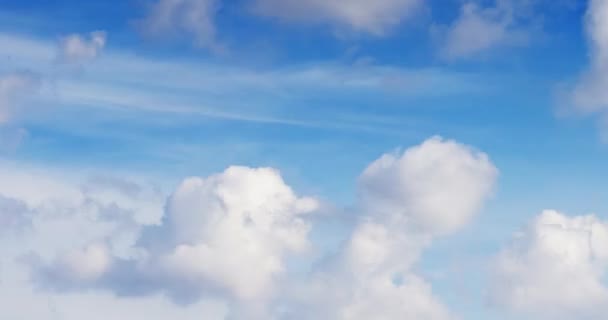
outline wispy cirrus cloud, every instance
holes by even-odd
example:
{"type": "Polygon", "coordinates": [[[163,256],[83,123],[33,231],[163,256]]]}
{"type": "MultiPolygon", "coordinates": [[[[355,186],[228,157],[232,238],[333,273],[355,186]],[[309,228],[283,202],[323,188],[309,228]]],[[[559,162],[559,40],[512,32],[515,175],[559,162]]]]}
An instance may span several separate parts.
{"type": "MultiPolygon", "coordinates": [[[[96,57],[96,63],[88,65],[85,74],[74,74],[62,72],[52,63],[56,43],[7,34],[0,34],[0,54],[14,57],[11,65],[19,67],[33,66],[52,84],[42,92],[41,103],[58,106],[57,110],[66,110],[72,107],[104,109],[117,109],[134,113],[146,113],[189,114],[203,118],[233,121],[316,127],[324,127],[349,130],[387,130],[357,115],[363,110],[354,110],[351,101],[355,96],[370,97],[375,95],[394,98],[391,103],[417,97],[435,97],[468,93],[481,95],[488,86],[476,75],[433,68],[411,69],[378,65],[352,66],[334,62],[322,62],[283,68],[258,68],[240,67],[187,60],[183,61],[163,61],[136,56],[126,51],[106,51],[103,56],[87,54],[88,58],[96,57]],[[326,106],[319,106],[314,113],[308,112],[307,102],[320,93],[333,98],[326,106]]],[[[94,46],[94,42],[91,38],[89,45],[94,46]]]]}

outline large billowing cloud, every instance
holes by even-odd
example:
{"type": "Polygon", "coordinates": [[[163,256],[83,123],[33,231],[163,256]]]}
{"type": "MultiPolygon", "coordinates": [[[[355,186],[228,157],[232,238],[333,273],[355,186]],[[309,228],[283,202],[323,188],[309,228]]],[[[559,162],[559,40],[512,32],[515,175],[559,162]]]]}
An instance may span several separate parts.
{"type": "MultiPolygon", "coordinates": [[[[585,25],[590,45],[590,55],[591,59],[589,68],[582,76],[572,93],[572,102],[576,110],[586,114],[593,113],[599,113],[604,119],[608,119],[608,24],[608,1],[602,0],[590,0],[588,6],[585,25]]],[[[608,123],[604,121],[601,123],[608,123]]]]}
{"type": "Polygon", "coordinates": [[[322,0],[254,0],[254,12],[264,16],[273,17],[285,22],[292,23],[327,25],[338,29],[380,36],[385,34],[406,19],[411,17],[418,8],[422,5],[423,1],[419,0],[378,0],[374,1],[358,0],[326,1],[322,0]]]}
{"type": "Polygon", "coordinates": [[[403,319],[451,319],[455,318],[435,297],[429,284],[413,270],[413,266],[419,259],[421,254],[431,243],[434,237],[455,232],[470,220],[490,194],[498,172],[486,155],[469,147],[450,140],[435,137],[400,154],[387,154],[370,164],[360,177],[358,192],[360,202],[358,206],[363,215],[341,252],[321,270],[313,275],[312,285],[303,289],[307,307],[297,313],[303,313],[302,319],[403,319]]]}
{"type": "Polygon", "coordinates": [[[491,297],[494,303],[518,312],[530,313],[555,319],[599,319],[608,309],[608,287],[605,282],[605,278],[608,273],[608,223],[593,215],[570,217],[556,211],[548,210],[541,214],[522,232],[517,234],[512,245],[503,250],[495,261],[491,297]]]}
{"type": "MultiPolygon", "coordinates": [[[[178,307],[160,296],[127,299],[107,293],[87,290],[112,264],[116,257],[129,257],[136,253],[131,250],[139,229],[144,225],[158,224],[162,214],[164,195],[157,187],[137,178],[115,178],[101,173],[82,180],[83,174],[78,172],[53,171],[0,162],[0,292],[0,296],[8,298],[0,300],[0,319],[47,319],[58,318],[68,320],[122,318],[137,320],[152,319],[200,319],[202,313],[209,320],[223,320],[227,307],[224,302],[217,300],[204,300],[188,306],[178,307]],[[25,262],[37,264],[41,261],[54,261],[56,267],[45,271],[55,273],[35,275],[39,281],[44,276],[53,276],[56,291],[36,290],[29,278],[25,262]],[[75,290],[82,289],[72,294],[64,294],[64,290],[75,290]]],[[[50,289],[47,282],[35,282],[36,286],[50,289]]]]}
{"type": "MultiPolygon", "coordinates": [[[[179,304],[191,304],[202,298],[218,298],[230,302],[232,318],[241,319],[396,319],[421,319],[438,320],[455,318],[435,296],[431,286],[414,268],[424,250],[430,246],[434,238],[456,232],[471,220],[491,193],[498,172],[485,154],[451,140],[434,137],[401,153],[386,154],[369,165],[359,177],[356,209],[358,222],[342,247],[330,260],[323,263],[302,281],[290,279],[289,255],[305,252],[310,246],[308,234],[311,226],[305,215],[318,209],[318,199],[299,196],[285,183],[277,170],[266,168],[231,167],[219,174],[185,179],[167,200],[163,221],[157,226],[139,222],[142,232],[138,239],[117,247],[113,233],[97,237],[51,256],[32,255],[26,259],[33,267],[33,279],[43,288],[61,291],[77,291],[89,289],[106,289],[121,296],[146,295],[162,291],[179,304]]],[[[129,197],[127,190],[138,190],[129,184],[96,179],[94,185],[82,189],[95,195],[96,202],[103,201],[107,184],[129,197]]]]}
{"type": "Polygon", "coordinates": [[[58,257],[49,264],[37,262],[36,278],[44,285],[52,288],[68,290],[101,287],[126,295],[148,294],[159,291],[167,293],[178,303],[191,303],[203,296],[218,296],[252,305],[261,305],[273,296],[277,280],[286,272],[285,261],[287,254],[302,252],[308,248],[309,225],[301,216],[316,209],[318,205],[314,198],[298,197],[284,181],[276,170],[267,168],[230,167],[222,173],[205,178],[194,177],[184,180],[169,199],[162,225],[145,229],[134,256],[123,258],[115,257],[104,243],[94,243],[58,257]]]}
{"type": "Polygon", "coordinates": [[[308,247],[308,234],[310,226],[303,220],[302,215],[317,209],[317,201],[311,198],[298,197],[284,181],[276,170],[264,168],[231,167],[221,174],[205,178],[192,178],[185,180],[172,196],[167,207],[167,215],[162,236],[166,237],[163,245],[171,243],[170,251],[160,257],[164,270],[178,281],[198,283],[203,291],[205,287],[212,287],[227,291],[230,295],[242,300],[263,300],[271,294],[277,277],[285,271],[285,256],[289,253],[300,253],[308,247]]]}

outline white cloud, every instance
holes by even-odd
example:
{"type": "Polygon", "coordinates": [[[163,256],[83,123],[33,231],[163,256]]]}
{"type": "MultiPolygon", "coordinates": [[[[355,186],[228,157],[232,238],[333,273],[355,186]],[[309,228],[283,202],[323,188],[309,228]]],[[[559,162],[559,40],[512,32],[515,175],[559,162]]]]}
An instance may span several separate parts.
{"type": "Polygon", "coordinates": [[[102,31],[96,31],[90,33],[88,37],[77,34],[73,34],[66,36],[61,39],[59,44],[58,61],[69,64],[78,64],[78,65],[92,61],[100,55],[106,44],[107,38],[106,32],[102,31]]]}
{"type": "Polygon", "coordinates": [[[540,214],[523,233],[516,235],[513,244],[504,250],[496,259],[492,287],[492,302],[519,312],[525,312],[563,319],[599,319],[600,312],[605,312],[608,301],[608,289],[604,281],[608,268],[608,224],[593,215],[569,217],[559,212],[548,210],[540,214]]]}
{"type": "Polygon", "coordinates": [[[25,72],[16,72],[7,74],[0,75],[0,125],[7,123],[11,117],[17,110],[15,110],[19,104],[19,100],[25,95],[37,89],[39,85],[39,81],[38,77],[31,73],[25,72]]]}
{"type": "Polygon", "coordinates": [[[260,15],[277,18],[282,21],[306,24],[315,24],[328,25],[343,30],[365,33],[377,36],[382,36],[405,20],[413,16],[416,10],[420,8],[424,1],[418,0],[378,0],[374,1],[358,0],[327,1],[322,0],[254,0],[254,11],[260,15]]]}
{"type": "Polygon", "coordinates": [[[491,192],[498,173],[486,155],[456,142],[435,137],[426,141],[421,145],[407,150],[402,154],[387,154],[371,164],[361,175],[359,183],[359,194],[363,207],[376,215],[381,215],[393,223],[405,222],[432,235],[450,233],[466,224],[491,192]]]}
{"type": "Polygon", "coordinates": [[[522,22],[518,11],[523,10],[529,2],[523,1],[497,0],[494,6],[482,7],[478,4],[474,2],[467,2],[462,5],[460,15],[447,30],[441,52],[442,57],[449,60],[467,58],[501,47],[526,44],[527,40],[527,30],[520,25],[522,22]]]}
{"type": "Polygon", "coordinates": [[[138,21],[140,30],[144,35],[157,37],[171,35],[178,35],[182,33],[193,39],[193,43],[197,46],[214,50],[219,50],[221,47],[217,44],[216,37],[216,29],[214,21],[215,16],[220,7],[220,0],[159,0],[150,6],[146,17],[138,21]]]}
{"type": "MultiPolygon", "coordinates": [[[[135,178],[119,178],[97,174],[81,181],[85,173],[76,171],[53,171],[0,162],[0,248],[0,296],[9,298],[0,300],[0,319],[34,319],[93,320],[126,318],[135,320],[152,319],[200,319],[202,313],[209,320],[225,319],[227,304],[218,300],[202,300],[192,305],[179,307],[160,296],[141,297],[137,299],[127,299],[109,293],[88,291],[86,285],[94,282],[109,268],[113,268],[114,257],[127,257],[134,254],[131,250],[138,228],[154,221],[158,223],[165,197],[154,187],[135,178]],[[62,279],[64,287],[53,287],[60,292],[40,289],[50,289],[47,282],[32,283],[28,274],[30,270],[23,265],[23,254],[32,253],[42,261],[54,262],[54,269],[45,269],[57,279],[62,279]],[[79,285],[82,291],[68,293],[63,290],[73,290],[79,285]]],[[[41,276],[52,276],[37,274],[35,279],[42,281],[41,276]]]]}
{"type": "Polygon", "coordinates": [[[174,247],[170,253],[161,258],[166,270],[185,281],[193,281],[225,289],[236,298],[246,300],[263,300],[270,295],[274,285],[273,280],[285,271],[284,260],[288,252],[301,252],[309,246],[307,236],[310,226],[299,216],[316,209],[317,205],[316,201],[310,198],[298,198],[276,170],[263,168],[257,169],[242,167],[231,167],[221,174],[204,179],[192,178],[185,180],[172,196],[167,207],[166,227],[169,238],[174,247]]]}
{"type": "Polygon", "coordinates": [[[318,271],[308,280],[299,294],[304,307],[293,312],[292,317],[298,319],[326,319],[349,320],[370,319],[395,320],[424,319],[435,320],[452,318],[447,309],[434,295],[430,284],[412,271],[412,267],[418,260],[421,253],[431,240],[429,237],[411,235],[402,226],[398,227],[368,221],[360,223],[353,232],[342,251],[322,269],[318,271]]]}
{"type": "Polygon", "coordinates": [[[297,196],[274,169],[264,168],[231,167],[222,173],[205,178],[193,177],[184,180],[167,202],[165,216],[160,226],[144,228],[142,236],[130,250],[132,254],[119,257],[102,243],[94,242],[66,252],[49,262],[39,259],[32,259],[35,277],[44,287],[72,291],[87,288],[108,289],[120,295],[145,295],[163,291],[180,303],[193,303],[202,296],[226,299],[251,306],[250,312],[262,314],[264,305],[275,295],[276,283],[286,272],[285,259],[289,253],[301,253],[309,247],[308,234],[310,227],[301,216],[316,209],[318,205],[316,200],[297,196]]]}
{"type": "MultiPolygon", "coordinates": [[[[287,314],[291,318],[314,319],[424,319],[441,320],[454,318],[434,295],[431,286],[415,272],[413,267],[434,237],[457,231],[476,213],[491,191],[497,172],[485,154],[455,142],[434,137],[400,155],[385,155],[370,165],[361,175],[358,194],[361,202],[357,205],[363,216],[340,252],[300,286],[292,286],[287,263],[289,255],[302,253],[309,248],[308,234],[311,227],[303,215],[318,209],[318,200],[296,195],[276,170],[268,168],[231,167],[221,173],[204,178],[196,177],[185,179],[168,200],[161,225],[143,227],[139,240],[127,242],[120,256],[116,241],[117,231],[106,232],[104,236],[91,236],[46,258],[30,258],[36,280],[41,287],[65,291],[80,291],[84,289],[107,289],[119,295],[148,295],[162,291],[179,303],[190,304],[203,297],[225,299],[231,303],[231,317],[253,319],[266,319],[287,314]],[[275,301],[286,309],[278,313],[275,301]]],[[[103,182],[94,187],[81,187],[96,203],[106,203],[103,190],[106,185],[125,194],[138,194],[132,184],[103,182]]],[[[129,207],[128,203],[121,199],[119,207],[129,207]]]]}
{"type": "Polygon", "coordinates": [[[435,297],[429,284],[414,271],[413,266],[419,259],[421,254],[431,243],[434,237],[456,231],[468,222],[491,192],[498,172],[485,155],[457,142],[434,137],[400,155],[388,154],[375,161],[361,174],[359,186],[360,209],[365,214],[340,253],[320,271],[315,274],[311,282],[301,289],[305,307],[291,315],[302,313],[301,319],[337,319],[348,320],[371,319],[393,320],[426,319],[438,320],[456,318],[435,297]]]}

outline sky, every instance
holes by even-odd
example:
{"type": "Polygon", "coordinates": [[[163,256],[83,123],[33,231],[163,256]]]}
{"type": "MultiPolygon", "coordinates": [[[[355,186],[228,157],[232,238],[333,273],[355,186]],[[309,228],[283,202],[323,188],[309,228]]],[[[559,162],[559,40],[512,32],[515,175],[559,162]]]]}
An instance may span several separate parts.
{"type": "Polygon", "coordinates": [[[0,319],[18,320],[176,319],[181,320],[351,320],[604,319],[608,309],[608,0],[131,0],[123,1],[3,0],[0,4],[0,319]]]}

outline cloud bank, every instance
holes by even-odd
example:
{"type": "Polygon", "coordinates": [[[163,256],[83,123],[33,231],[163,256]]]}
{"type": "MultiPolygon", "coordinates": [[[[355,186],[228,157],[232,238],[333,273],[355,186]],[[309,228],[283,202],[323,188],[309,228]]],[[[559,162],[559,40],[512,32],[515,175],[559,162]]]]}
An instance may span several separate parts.
{"type": "Polygon", "coordinates": [[[413,269],[423,251],[432,244],[433,239],[456,232],[471,220],[491,193],[498,172],[485,154],[453,141],[435,137],[400,154],[385,154],[362,172],[358,185],[357,223],[344,245],[335,256],[298,282],[288,267],[290,256],[305,253],[311,246],[309,232],[312,226],[307,216],[319,208],[319,200],[298,195],[286,184],[277,170],[268,168],[231,167],[219,174],[185,179],[167,200],[163,219],[159,225],[142,226],[137,240],[133,241],[128,254],[117,255],[111,236],[101,237],[47,259],[37,256],[30,258],[34,281],[42,288],[61,291],[106,290],[122,296],[145,296],[162,292],[179,304],[191,304],[202,299],[222,299],[232,305],[231,314],[235,319],[369,319],[451,319],[456,318],[433,294],[431,285],[413,269]]]}

